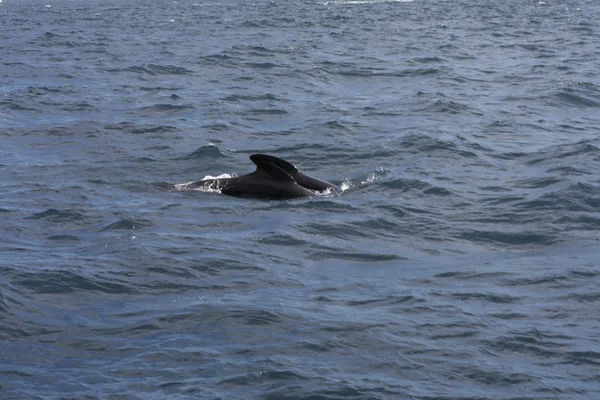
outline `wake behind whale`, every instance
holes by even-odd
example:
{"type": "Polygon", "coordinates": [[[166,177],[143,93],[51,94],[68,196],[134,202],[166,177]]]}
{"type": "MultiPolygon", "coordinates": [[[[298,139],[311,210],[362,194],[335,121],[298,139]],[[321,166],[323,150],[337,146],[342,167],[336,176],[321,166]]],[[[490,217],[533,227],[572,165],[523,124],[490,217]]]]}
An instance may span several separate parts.
{"type": "Polygon", "coordinates": [[[261,154],[254,154],[249,157],[256,166],[256,171],[242,176],[224,178],[220,177],[205,179],[187,184],[184,187],[219,191],[223,194],[236,197],[262,199],[290,199],[310,197],[329,190],[339,191],[339,188],[332,184],[306,175],[297,169],[294,165],[287,161],[273,156],[261,154]]]}

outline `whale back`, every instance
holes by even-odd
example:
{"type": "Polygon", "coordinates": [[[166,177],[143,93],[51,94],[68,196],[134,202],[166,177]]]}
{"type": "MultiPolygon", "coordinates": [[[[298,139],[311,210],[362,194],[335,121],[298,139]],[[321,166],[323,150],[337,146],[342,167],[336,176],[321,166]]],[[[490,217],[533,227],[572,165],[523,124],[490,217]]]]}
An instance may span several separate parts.
{"type": "Polygon", "coordinates": [[[221,193],[227,195],[246,198],[267,199],[289,199],[315,196],[313,192],[297,184],[291,175],[276,165],[271,163],[263,163],[258,165],[255,171],[249,174],[238,177],[225,180],[222,183],[221,193]]]}
{"type": "Polygon", "coordinates": [[[317,179],[306,175],[299,171],[297,167],[285,160],[273,156],[262,154],[254,154],[249,157],[258,167],[263,167],[268,164],[276,166],[291,176],[297,184],[307,189],[315,191],[324,191],[328,189],[339,190],[336,186],[328,182],[317,179]]]}

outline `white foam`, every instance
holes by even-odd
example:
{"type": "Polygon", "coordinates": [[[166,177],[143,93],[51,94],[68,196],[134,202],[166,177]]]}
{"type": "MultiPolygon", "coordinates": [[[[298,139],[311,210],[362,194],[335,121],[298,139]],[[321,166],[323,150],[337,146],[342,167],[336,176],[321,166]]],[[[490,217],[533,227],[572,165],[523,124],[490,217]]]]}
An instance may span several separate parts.
{"type": "Polygon", "coordinates": [[[336,193],[336,189],[331,187],[321,191],[315,191],[316,194],[320,196],[328,196],[335,195],[336,193]]]}
{"type": "Polygon", "coordinates": [[[201,179],[201,181],[205,180],[214,179],[223,179],[232,178],[233,176],[234,175],[230,174],[225,173],[217,176],[212,176],[208,175],[201,179]]]}
{"type": "Polygon", "coordinates": [[[183,191],[187,189],[188,185],[189,185],[194,182],[192,181],[184,183],[177,183],[173,184],[173,190],[178,191],[183,191]]]}
{"type": "Polygon", "coordinates": [[[374,182],[378,179],[375,173],[372,173],[368,175],[367,179],[361,182],[361,185],[365,185],[370,184],[374,182]]]}
{"type": "Polygon", "coordinates": [[[188,189],[191,190],[198,191],[206,193],[221,193],[221,189],[217,187],[215,186],[217,185],[207,185],[205,186],[195,187],[188,189]]]}
{"type": "Polygon", "coordinates": [[[354,187],[354,186],[351,181],[347,180],[343,182],[342,183],[340,186],[341,191],[344,192],[354,187]]]}

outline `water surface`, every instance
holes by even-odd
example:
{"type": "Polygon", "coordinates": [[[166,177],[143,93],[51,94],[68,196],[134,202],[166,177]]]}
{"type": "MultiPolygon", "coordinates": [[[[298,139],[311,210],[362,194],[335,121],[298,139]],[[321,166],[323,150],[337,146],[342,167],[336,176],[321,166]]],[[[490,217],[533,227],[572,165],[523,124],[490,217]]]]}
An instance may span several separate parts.
{"type": "Polygon", "coordinates": [[[600,272],[597,253],[600,224],[600,83],[598,76],[600,7],[594,1],[331,1],[327,2],[257,1],[17,1],[5,0],[0,3],[0,305],[0,394],[3,399],[589,399],[600,396],[600,349],[599,332],[600,272]],[[249,173],[254,168],[248,156],[259,151],[293,161],[303,172],[348,188],[342,195],[287,201],[244,200],[213,193],[165,190],[165,184],[182,184],[210,175],[249,173]]]}

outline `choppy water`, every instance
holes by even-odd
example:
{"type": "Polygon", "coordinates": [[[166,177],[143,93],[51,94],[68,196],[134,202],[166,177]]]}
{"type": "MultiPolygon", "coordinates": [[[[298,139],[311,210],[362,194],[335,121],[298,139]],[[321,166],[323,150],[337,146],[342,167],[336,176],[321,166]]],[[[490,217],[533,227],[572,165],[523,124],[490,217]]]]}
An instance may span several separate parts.
{"type": "Polygon", "coordinates": [[[598,256],[600,221],[600,5],[594,1],[278,1],[5,1],[0,2],[0,393],[1,399],[591,399],[600,397],[600,264],[598,256]],[[210,175],[251,172],[248,156],[256,151],[288,159],[311,175],[349,187],[343,194],[295,201],[252,201],[193,191],[167,191],[161,183],[184,183],[210,175]]]}

